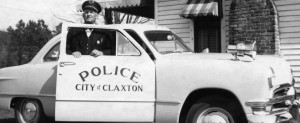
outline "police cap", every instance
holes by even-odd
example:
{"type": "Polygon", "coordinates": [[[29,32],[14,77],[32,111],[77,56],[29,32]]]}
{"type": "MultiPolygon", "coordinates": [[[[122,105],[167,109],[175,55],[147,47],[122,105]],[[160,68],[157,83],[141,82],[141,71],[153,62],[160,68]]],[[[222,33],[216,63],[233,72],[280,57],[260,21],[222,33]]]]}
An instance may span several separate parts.
{"type": "Polygon", "coordinates": [[[102,12],[101,11],[101,7],[100,4],[92,0],[87,0],[89,1],[85,1],[82,5],[82,9],[83,11],[87,9],[93,10],[97,12],[98,13],[102,12]]]}

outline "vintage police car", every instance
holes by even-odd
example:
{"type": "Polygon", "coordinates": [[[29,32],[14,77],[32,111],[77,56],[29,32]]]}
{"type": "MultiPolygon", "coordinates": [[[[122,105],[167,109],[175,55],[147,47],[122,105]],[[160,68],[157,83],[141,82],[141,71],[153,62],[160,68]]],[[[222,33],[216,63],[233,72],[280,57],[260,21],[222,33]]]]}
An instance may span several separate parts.
{"type": "MultiPolygon", "coordinates": [[[[234,123],[257,122],[270,123],[281,122],[290,118],[289,110],[295,97],[295,92],[293,86],[293,79],[289,65],[282,59],[275,56],[258,56],[254,59],[249,57],[240,57],[239,60],[230,54],[194,53],[173,33],[168,28],[151,25],[96,25],[64,24],[61,35],[55,37],[48,42],[33,59],[30,63],[24,65],[0,69],[0,110],[15,109],[16,117],[19,123],[40,123],[47,117],[55,117],[55,121],[104,122],[145,122],[168,123],[194,123],[203,122],[234,123]],[[111,53],[103,56],[96,57],[85,55],[79,58],[72,57],[68,49],[67,33],[71,28],[91,28],[110,38],[114,45],[111,53]]],[[[245,46],[237,46],[230,52],[236,52],[236,57],[248,51],[245,46]]]]}

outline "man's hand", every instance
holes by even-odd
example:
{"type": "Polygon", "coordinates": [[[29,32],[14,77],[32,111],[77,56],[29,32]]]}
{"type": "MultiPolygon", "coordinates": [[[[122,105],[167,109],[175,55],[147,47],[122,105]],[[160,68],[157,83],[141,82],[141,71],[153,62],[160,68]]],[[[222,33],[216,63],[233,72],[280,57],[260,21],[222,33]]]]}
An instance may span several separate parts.
{"type": "Polygon", "coordinates": [[[78,51],[74,52],[71,54],[76,58],[77,58],[81,57],[81,53],[78,51]]]}
{"type": "Polygon", "coordinates": [[[90,55],[96,57],[103,55],[103,52],[102,52],[98,50],[94,49],[91,53],[90,55]]]}

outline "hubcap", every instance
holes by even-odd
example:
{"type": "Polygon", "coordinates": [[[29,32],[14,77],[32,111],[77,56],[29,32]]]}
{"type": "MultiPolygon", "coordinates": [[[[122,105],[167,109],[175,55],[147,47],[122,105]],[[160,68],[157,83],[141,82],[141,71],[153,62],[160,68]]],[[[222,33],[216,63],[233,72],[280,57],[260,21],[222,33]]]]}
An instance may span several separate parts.
{"type": "Polygon", "coordinates": [[[30,102],[28,104],[27,102],[24,106],[23,111],[22,115],[23,114],[25,120],[29,121],[34,120],[35,116],[36,118],[37,110],[36,105],[30,102]]]}
{"type": "Polygon", "coordinates": [[[231,115],[226,110],[219,108],[209,108],[205,110],[198,116],[197,121],[196,123],[234,123],[234,121],[231,115]]]}

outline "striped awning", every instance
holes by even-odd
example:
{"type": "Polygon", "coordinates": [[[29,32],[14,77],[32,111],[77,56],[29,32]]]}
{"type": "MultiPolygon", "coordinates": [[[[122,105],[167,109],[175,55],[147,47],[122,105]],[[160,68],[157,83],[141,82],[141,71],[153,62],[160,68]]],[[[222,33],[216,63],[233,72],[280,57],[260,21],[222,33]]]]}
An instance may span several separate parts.
{"type": "Polygon", "coordinates": [[[218,0],[188,0],[188,1],[182,11],[180,15],[180,16],[185,17],[191,17],[208,16],[219,16],[219,5],[218,0]]]}

